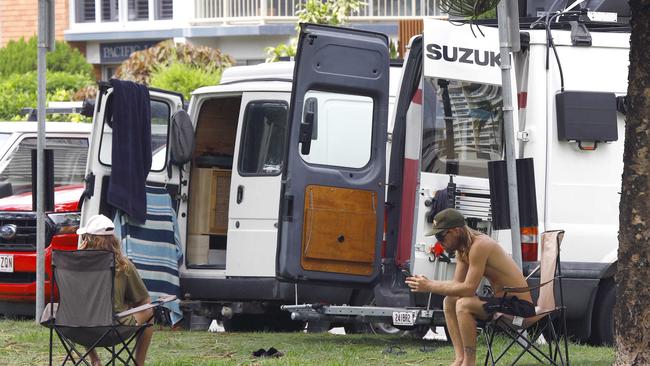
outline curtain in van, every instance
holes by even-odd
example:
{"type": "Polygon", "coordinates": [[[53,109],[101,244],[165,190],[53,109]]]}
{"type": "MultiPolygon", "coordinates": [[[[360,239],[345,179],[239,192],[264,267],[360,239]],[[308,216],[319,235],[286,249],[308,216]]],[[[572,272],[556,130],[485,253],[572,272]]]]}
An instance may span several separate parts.
{"type": "MultiPolygon", "coordinates": [[[[175,295],[180,299],[180,291],[178,269],[183,257],[176,216],[170,195],[164,187],[158,187],[146,185],[146,219],[144,223],[132,222],[127,215],[120,211],[116,214],[115,223],[115,233],[121,242],[123,253],[133,262],[148,290],[152,301],[163,295],[175,295]]],[[[180,300],[173,301],[163,305],[170,310],[172,325],[182,319],[182,312],[179,306],[180,300]]]]}

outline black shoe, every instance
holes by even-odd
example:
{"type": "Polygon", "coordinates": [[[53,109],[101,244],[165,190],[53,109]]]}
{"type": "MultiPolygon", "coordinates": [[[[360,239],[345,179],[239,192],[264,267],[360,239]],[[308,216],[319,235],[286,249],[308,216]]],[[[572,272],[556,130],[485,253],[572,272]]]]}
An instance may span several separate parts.
{"type": "Polygon", "coordinates": [[[265,352],[264,356],[267,357],[273,357],[278,358],[283,356],[284,354],[273,347],[271,347],[265,352]]]}

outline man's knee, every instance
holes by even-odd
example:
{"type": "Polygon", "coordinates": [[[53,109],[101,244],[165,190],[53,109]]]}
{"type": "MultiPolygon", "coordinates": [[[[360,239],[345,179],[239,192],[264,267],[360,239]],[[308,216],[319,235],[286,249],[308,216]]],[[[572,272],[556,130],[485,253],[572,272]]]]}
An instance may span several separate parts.
{"type": "Polygon", "coordinates": [[[456,302],[456,313],[469,313],[473,314],[474,313],[474,309],[475,303],[474,298],[470,297],[461,297],[463,298],[459,298],[456,302]]]}
{"type": "Polygon", "coordinates": [[[456,310],[456,305],[459,298],[454,296],[446,296],[443,300],[443,308],[445,312],[452,311],[450,312],[455,312],[456,310]]]}

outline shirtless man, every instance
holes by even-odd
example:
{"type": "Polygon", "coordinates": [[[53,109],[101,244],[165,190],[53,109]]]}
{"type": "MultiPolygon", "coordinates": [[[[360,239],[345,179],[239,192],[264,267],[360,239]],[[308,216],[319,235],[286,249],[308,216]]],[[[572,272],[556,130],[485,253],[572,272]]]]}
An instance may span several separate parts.
{"type": "Polygon", "coordinates": [[[510,294],[503,300],[504,287],[527,287],[528,285],[521,271],[512,259],[499,244],[488,236],[468,227],[462,214],[453,209],[445,209],[434,217],[432,230],[425,235],[435,237],[448,252],[456,252],[457,262],[453,281],[432,281],[421,275],[409,276],[405,282],[413,292],[429,292],[446,296],[443,303],[446,325],[454,347],[455,355],[453,366],[465,366],[476,365],[476,319],[486,320],[497,311],[523,317],[535,315],[535,309],[529,292],[517,293],[518,298],[510,294]],[[480,297],[475,295],[483,276],[487,278],[494,292],[494,297],[480,297]]]}

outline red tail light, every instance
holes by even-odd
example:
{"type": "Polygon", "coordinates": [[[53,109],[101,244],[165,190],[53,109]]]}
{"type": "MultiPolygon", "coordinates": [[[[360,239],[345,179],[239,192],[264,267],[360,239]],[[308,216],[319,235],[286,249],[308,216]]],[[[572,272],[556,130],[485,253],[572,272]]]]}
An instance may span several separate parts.
{"type": "Polygon", "coordinates": [[[538,227],[522,227],[520,231],[521,233],[521,241],[522,261],[538,261],[538,227]]]}

